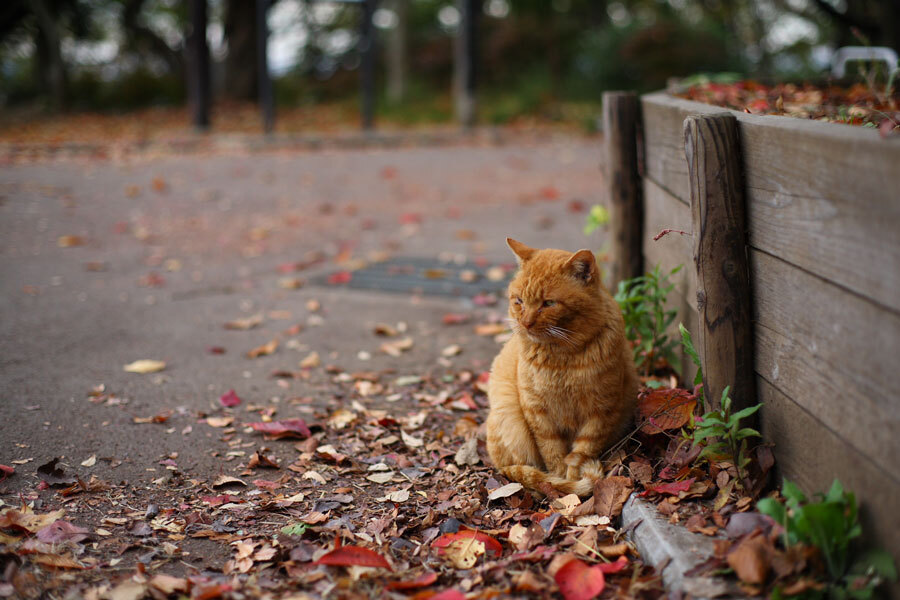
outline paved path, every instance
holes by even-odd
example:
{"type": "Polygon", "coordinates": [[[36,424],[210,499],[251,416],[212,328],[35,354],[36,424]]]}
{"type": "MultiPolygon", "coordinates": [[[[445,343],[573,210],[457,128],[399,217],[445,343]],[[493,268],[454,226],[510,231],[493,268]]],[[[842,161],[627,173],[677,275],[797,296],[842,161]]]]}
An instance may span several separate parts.
{"type": "Polygon", "coordinates": [[[597,236],[587,240],[581,231],[586,212],[573,210],[600,201],[599,143],[595,140],[571,139],[496,147],[463,145],[440,148],[133,157],[126,161],[81,160],[3,167],[0,178],[0,465],[27,460],[0,489],[0,498],[8,503],[37,484],[36,467],[59,456],[69,472],[137,485],[148,483],[166,472],[159,462],[176,452],[181,469],[207,480],[227,469],[222,458],[230,448],[206,427],[191,427],[197,413],[217,408],[219,395],[232,387],[248,404],[281,401],[278,417],[302,416],[288,398],[328,396],[329,375],[319,367],[308,381],[272,378],[277,369],[297,370],[297,362],[313,351],[346,371],[396,369],[399,375],[441,371],[440,349],[455,342],[464,348],[452,366],[485,369],[498,347],[491,339],[475,336],[471,327],[442,327],[439,318],[448,311],[505,311],[505,305],[474,309],[471,300],[366,292],[310,283],[316,276],[388,256],[481,258],[489,264],[511,263],[503,241],[507,234],[536,246],[600,248],[597,236]],[[382,341],[371,333],[376,322],[405,322],[417,345],[396,359],[377,351],[382,341]],[[165,360],[168,366],[162,373],[142,375],[123,372],[123,364],[146,358],[165,360]],[[260,313],[266,320],[251,331],[226,331],[224,322],[260,313]],[[249,360],[244,353],[278,336],[282,343],[273,355],[249,360]],[[91,402],[90,391],[101,385],[122,402],[91,402]],[[165,425],[135,424],[134,417],[149,417],[173,410],[165,425]],[[302,272],[284,274],[279,265],[325,259],[302,272]],[[300,290],[284,289],[286,276],[308,281],[300,290]],[[306,306],[317,299],[322,309],[312,314],[306,306]],[[79,465],[93,455],[99,459],[92,468],[79,465]],[[304,327],[298,334],[284,333],[298,323],[304,327]],[[224,347],[225,354],[210,354],[209,347],[224,347]],[[370,352],[372,359],[360,361],[359,351],[370,352]]]}

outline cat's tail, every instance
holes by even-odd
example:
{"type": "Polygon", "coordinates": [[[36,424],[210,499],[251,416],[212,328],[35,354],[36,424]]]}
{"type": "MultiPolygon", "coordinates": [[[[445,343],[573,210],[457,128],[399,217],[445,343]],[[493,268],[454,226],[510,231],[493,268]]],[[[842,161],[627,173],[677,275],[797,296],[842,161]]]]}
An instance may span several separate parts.
{"type": "Polygon", "coordinates": [[[587,477],[577,480],[571,480],[551,475],[544,471],[529,465],[510,465],[500,469],[503,475],[512,480],[520,483],[530,489],[541,491],[542,484],[548,484],[559,492],[566,494],[574,493],[580,496],[587,496],[593,491],[594,479],[587,477]]]}

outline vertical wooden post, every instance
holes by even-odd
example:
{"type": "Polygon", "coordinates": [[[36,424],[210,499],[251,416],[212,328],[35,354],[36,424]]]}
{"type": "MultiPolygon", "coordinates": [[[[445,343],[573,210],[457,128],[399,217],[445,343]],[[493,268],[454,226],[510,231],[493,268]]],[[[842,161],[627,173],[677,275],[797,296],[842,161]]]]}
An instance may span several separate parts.
{"type": "Polygon", "coordinates": [[[620,281],[642,275],[644,270],[642,242],[644,225],[644,212],[641,179],[638,170],[638,142],[640,115],[639,99],[634,92],[604,92],[602,97],[603,107],[603,124],[606,152],[606,182],[610,203],[610,222],[611,240],[610,253],[612,257],[610,287],[615,289],[620,281]]]}
{"type": "Polygon", "coordinates": [[[362,0],[362,10],[359,48],[361,55],[360,73],[361,95],[361,106],[362,126],[363,130],[368,131],[374,129],[375,83],[376,55],[376,43],[373,16],[376,9],[377,0],[362,0]]]}
{"type": "Polygon", "coordinates": [[[188,87],[192,112],[192,119],[195,127],[200,130],[207,130],[210,124],[210,105],[211,101],[210,84],[210,61],[208,45],[206,36],[208,15],[207,0],[190,0],[190,19],[191,27],[187,42],[188,50],[188,87]]]}
{"type": "Polygon", "coordinates": [[[730,386],[735,411],[756,403],[751,312],[750,277],[746,238],[746,212],[737,119],[729,113],[689,116],[684,122],[685,151],[689,173],[693,234],[693,255],[697,273],[697,295],[699,318],[699,342],[697,346],[702,362],[705,397],[711,406],[718,407],[724,387],[730,386]]]}
{"type": "Polygon", "coordinates": [[[457,0],[457,6],[461,16],[456,37],[454,50],[455,54],[454,61],[455,70],[454,85],[454,91],[457,117],[463,128],[469,128],[475,125],[477,102],[476,104],[477,43],[478,18],[482,3],[478,0],[457,0]]]}
{"type": "Polygon", "coordinates": [[[267,17],[270,0],[257,0],[256,4],[257,36],[258,84],[258,96],[265,134],[271,133],[274,127],[275,115],[273,85],[268,65],[267,54],[268,31],[267,17]]]}

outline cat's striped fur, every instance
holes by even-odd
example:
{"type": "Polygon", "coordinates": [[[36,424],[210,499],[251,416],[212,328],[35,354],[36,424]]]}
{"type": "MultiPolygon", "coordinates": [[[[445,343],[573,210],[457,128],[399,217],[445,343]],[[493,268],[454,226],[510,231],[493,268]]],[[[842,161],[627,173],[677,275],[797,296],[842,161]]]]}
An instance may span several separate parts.
{"type": "Polygon", "coordinates": [[[493,463],[505,476],[537,491],[546,483],[561,492],[587,495],[604,471],[598,455],[623,435],[633,420],[638,380],[619,307],[602,285],[593,253],[585,249],[574,253],[553,249],[537,250],[511,239],[506,241],[519,259],[520,269],[509,286],[510,318],[514,333],[493,362],[489,383],[490,412],[487,421],[487,448],[493,463]]]}

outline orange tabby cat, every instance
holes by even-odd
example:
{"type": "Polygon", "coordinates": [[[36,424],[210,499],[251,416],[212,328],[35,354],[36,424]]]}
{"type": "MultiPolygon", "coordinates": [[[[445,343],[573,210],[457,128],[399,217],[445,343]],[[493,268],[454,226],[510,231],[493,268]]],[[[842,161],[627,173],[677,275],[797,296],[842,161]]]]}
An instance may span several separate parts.
{"type": "Polygon", "coordinates": [[[507,477],[535,490],[545,482],[563,493],[588,494],[595,480],[603,475],[599,454],[623,435],[632,421],[639,386],[631,349],[626,342],[623,319],[618,305],[603,287],[593,253],[586,249],[574,253],[553,249],[536,250],[507,237],[507,243],[518,258],[520,269],[509,286],[510,314],[514,334],[494,360],[489,381],[490,411],[487,420],[487,448],[494,465],[507,477]]]}

